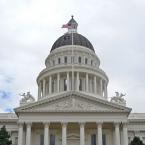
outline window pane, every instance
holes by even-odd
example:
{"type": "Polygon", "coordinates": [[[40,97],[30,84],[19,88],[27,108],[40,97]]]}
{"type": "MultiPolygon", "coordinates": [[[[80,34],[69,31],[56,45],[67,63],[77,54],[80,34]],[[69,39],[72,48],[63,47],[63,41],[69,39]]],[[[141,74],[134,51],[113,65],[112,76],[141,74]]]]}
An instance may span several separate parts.
{"type": "Polygon", "coordinates": [[[55,135],[51,134],[50,137],[50,145],[55,145],[55,135]]]}
{"type": "Polygon", "coordinates": [[[65,57],[64,60],[65,63],[67,63],[67,57],[65,57]]]}
{"type": "Polygon", "coordinates": [[[92,134],[94,135],[91,135],[91,145],[96,145],[96,134],[92,134]]]}
{"type": "Polygon", "coordinates": [[[44,135],[42,133],[40,136],[40,145],[44,145],[44,135]]]}
{"type": "Polygon", "coordinates": [[[81,63],[81,57],[78,58],[79,63],[81,63]]]}
{"type": "Polygon", "coordinates": [[[82,91],[82,79],[80,79],[79,86],[79,90],[82,91]]]}
{"type": "Polygon", "coordinates": [[[67,79],[64,79],[64,91],[68,90],[67,89],[67,79]]]}
{"type": "Polygon", "coordinates": [[[59,57],[58,59],[58,64],[62,63],[61,62],[61,59],[59,57]]]}
{"type": "Polygon", "coordinates": [[[103,145],[106,145],[106,135],[104,134],[102,135],[103,145]]]}
{"type": "Polygon", "coordinates": [[[85,63],[86,65],[88,61],[86,57],[85,59],[85,63]]]}

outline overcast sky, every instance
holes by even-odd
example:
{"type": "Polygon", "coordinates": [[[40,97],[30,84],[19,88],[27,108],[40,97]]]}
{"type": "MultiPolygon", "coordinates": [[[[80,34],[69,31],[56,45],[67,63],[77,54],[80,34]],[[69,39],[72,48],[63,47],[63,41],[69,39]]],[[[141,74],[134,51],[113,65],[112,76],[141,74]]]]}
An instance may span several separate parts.
{"type": "Polygon", "coordinates": [[[83,0],[0,0],[0,112],[11,112],[13,108],[18,107],[20,98],[19,93],[30,91],[33,96],[37,97],[37,90],[36,79],[39,73],[44,67],[44,63],[45,59],[49,54],[50,49],[54,42],[59,36],[63,35],[66,31],[61,29],[62,24],[66,23],[70,20],[72,13],[79,25],[78,28],[78,32],[88,38],[94,46],[96,54],[97,54],[101,61],[101,68],[105,71],[109,78],[109,84],[108,89],[109,93],[109,97],[113,97],[115,90],[126,94],[125,98],[127,102],[127,106],[132,108],[134,112],[145,112],[145,0],[91,0],[87,1],[83,0]]]}

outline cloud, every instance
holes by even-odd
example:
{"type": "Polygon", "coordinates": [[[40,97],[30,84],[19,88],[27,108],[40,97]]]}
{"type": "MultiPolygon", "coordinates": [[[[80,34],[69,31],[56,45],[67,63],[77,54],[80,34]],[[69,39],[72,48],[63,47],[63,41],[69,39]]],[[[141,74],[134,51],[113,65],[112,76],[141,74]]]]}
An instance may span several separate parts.
{"type": "Polygon", "coordinates": [[[0,99],[9,99],[11,97],[11,93],[9,92],[3,91],[5,90],[0,90],[0,99]]]}
{"type": "Polygon", "coordinates": [[[4,111],[4,112],[11,113],[13,112],[13,108],[6,108],[4,111]]]}

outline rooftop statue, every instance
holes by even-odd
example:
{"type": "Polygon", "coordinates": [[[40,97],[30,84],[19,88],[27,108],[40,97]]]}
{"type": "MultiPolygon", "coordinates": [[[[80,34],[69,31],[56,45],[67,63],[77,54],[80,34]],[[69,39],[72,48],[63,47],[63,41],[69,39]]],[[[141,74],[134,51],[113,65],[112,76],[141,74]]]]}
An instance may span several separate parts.
{"type": "Polygon", "coordinates": [[[27,92],[27,93],[20,94],[20,96],[24,97],[20,100],[20,105],[24,105],[30,103],[35,102],[35,98],[29,93],[31,92],[27,92]]]}
{"type": "Polygon", "coordinates": [[[116,92],[115,91],[116,96],[114,96],[111,98],[111,102],[116,103],[120,105],[126,106],[126,102],[124,98],[123,97],[123,96],[127,95],[122,93],[116,92]]]}

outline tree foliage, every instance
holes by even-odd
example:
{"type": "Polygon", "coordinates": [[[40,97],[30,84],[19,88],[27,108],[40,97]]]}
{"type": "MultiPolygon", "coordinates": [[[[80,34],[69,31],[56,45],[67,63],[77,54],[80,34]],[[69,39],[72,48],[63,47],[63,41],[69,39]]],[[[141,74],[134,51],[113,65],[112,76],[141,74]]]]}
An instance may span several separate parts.
{"type": "Polygon", "coordinates": [[[12,143],[11,139],[10,141],[10,136],[8,132],[7,133],[6,129],[4,125],[0,130],[0,145],[11,145],[12,143]]]}
{"type": "Polygon", "coordinates": [[[135,136],[133,140],[132,140],[130,145],[145,145],[143,143],[140,139],[140,138],[135,136]]]}

